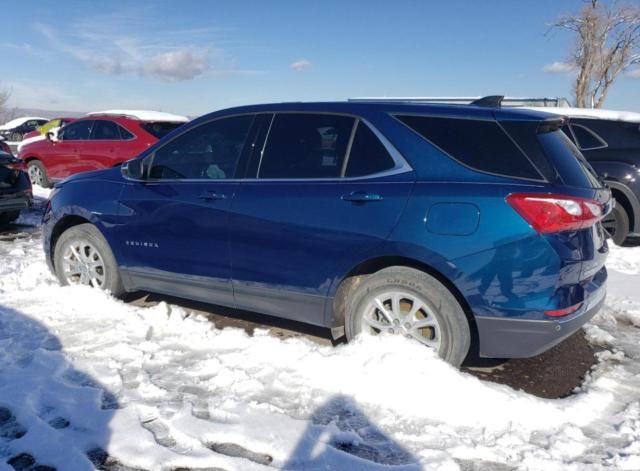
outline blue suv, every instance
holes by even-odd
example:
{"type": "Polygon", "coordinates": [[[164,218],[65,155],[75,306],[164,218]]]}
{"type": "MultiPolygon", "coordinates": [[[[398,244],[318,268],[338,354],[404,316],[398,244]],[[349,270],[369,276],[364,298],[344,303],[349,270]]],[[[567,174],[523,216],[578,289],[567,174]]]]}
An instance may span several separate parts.
{"type": "Polygon", "coordinates": [[[607,245],[600,221],[612,208],[611,192],[603,186],[561,129],[564,119],[541,112],[477,105],[336,102],[257,105],[219,111],[199,118],[171,133],[137,157],[118,168],[76,175],[56,186],[44,216],[44,252],[61,284],[84,284],[108,290],[116,297],[130,291],[150,291],[267,314],[330,328],[334,336],[350,340],[361,333],[401,335],[435,349],[444,360],[459,366],[470,351],[485,357],[529,357],[545,351],[579,329],[602,305],[605,295],[607,245]]]}

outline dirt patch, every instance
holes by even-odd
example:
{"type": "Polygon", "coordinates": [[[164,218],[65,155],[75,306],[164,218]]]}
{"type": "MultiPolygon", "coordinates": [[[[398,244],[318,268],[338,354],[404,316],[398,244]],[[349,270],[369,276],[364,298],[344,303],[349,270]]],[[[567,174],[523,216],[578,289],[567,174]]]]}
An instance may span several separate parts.
{"type": "Polygon", "coordinates": [[[584,331],[580,330],[573,335],[547,352],[532,358],[508,360],[500,364],[499,360],[495,366],[479,367],[467,367],[463,370],[481,379],[507,385],[518,390],[523,390],[538,397],[554,399],[568,396],[572,394],[576,387],[580,386],[586,374],[596,362],[594,351],[585,338],[584,331]]]}

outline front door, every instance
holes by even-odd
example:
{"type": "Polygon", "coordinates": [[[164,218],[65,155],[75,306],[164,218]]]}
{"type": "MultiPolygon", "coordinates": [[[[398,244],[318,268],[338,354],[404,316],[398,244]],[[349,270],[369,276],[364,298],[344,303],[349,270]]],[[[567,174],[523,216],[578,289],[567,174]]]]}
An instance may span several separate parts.
{"type": "Polygon", "coordinates": [[[148,157],[150,161],[145,182],[127,182],[120,199],[122,227],[118,232],[118,243],[121,249],[123,270],[135,289],[154,291],[224,305],[233,305],[233,297],[230,270],[228,212],[238,187],[235,176],[254,118],[253,114],[234,117],[217,119],[190,129],[165,144],[148,157]]]}

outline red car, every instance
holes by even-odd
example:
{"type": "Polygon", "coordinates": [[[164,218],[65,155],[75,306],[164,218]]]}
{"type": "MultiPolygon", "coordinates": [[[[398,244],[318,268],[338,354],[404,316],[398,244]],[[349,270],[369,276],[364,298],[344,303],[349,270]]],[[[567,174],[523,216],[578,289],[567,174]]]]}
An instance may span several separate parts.
{"type": "Polygon", "coordinates": [[[58,131],[57,136],[47,133],[47,139],[32,142],[22,147],[19,152],[19,157],[27,163],[29,176],[33,184],[49,187],[55,182],[77,173],[113,167],[133,158],[170,131],[187,122],[188,118],[167,113],[147,111],[114,110],[96,113],[92,113],[65,126],[58,131]]]}

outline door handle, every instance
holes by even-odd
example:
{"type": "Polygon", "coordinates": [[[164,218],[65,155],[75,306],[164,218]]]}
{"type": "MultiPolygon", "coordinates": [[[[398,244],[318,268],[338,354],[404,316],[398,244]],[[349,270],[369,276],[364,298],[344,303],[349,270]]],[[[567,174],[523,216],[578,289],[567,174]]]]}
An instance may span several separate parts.
{"type": "Polygon", "coordinates": [[[383,199],[381,195],[375,193],[359,192],[352,192],[341,196],[342,201],[359,202],[369,202],[382,201],[383,199]]]}
{"type": "Polygon", "coordinates": [[[209,201],[216,200],[223,200],[227,198],[226,194],[220,193],[213,191],[205,191],[198,197],[201,199],[209,201]]]}

